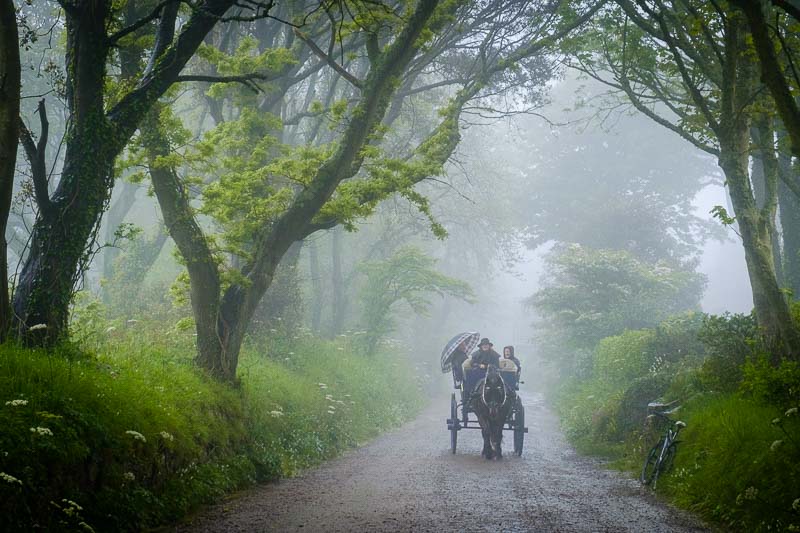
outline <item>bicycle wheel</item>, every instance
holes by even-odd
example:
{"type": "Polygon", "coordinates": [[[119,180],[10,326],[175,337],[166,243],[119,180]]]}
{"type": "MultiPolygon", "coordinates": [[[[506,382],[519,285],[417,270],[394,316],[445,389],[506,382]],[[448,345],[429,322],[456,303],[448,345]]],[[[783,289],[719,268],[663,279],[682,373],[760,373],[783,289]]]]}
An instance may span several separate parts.
{"type": "Polygon", "coordinates": [[[640,477],[640,482],[645,485],[649,485],[655,479],[657,471],[657,465],[660,452],[663,445],[663,440],[659,440],[657,444],[653,446],[651,450],[650,450],[644,463],[640,477]]]}
{"type": "Polygon", "coordinates": [[[657,467],[653,481],[653,488],[655,489],[659,477],[670,470],[673,464],[676,451],[677,443],[675,442],[671,442],[665,451],[661,461],[657,466],[657,467]]]}

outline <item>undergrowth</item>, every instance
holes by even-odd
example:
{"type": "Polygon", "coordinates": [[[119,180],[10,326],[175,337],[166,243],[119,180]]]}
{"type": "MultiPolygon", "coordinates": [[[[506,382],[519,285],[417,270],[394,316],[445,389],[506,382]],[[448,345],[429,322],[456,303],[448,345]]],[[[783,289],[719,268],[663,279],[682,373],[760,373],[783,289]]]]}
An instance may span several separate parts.
{"type": "Polygon", "coordinates": [[[776,365],[752,337],[756,330],[752,316],[728,315],[719,317],[703,317],[703,321],[678,317],[655,329],[626,332],[600,341],[594,353],[591,377],[566,381],[554,398],[565,433],[579,452],[609,457],[611,465],[638,475],[647,452],[659,438],[662,429],[647,422],[647,402],[681,400],[682,408],[673,416],[686,422],[672,469],[658,480],[658,492],[677,504],[736,531],[800,531],[800,364],[787,360],[776,365]]]}
{"type": "Polygon", "coordinates": [[[287,476],[364,441],[414,415],[421,408],[420,380],[403,358],[392,354],[358,355],[347,337],[328,343],[307,335],[279,336],[267,344],[246,346],[242,354],[238,388],[214,382],[192,365],[192,333],[173,330],[160,333],[151,325],[133,321],[95,331],[83,339],[82,349],[67,345],[51,351],[34,351],[7,344],[0,349],[0,530],[101,531],[134,531],[175,520],[198,505],[256,481],[287,476]]]}

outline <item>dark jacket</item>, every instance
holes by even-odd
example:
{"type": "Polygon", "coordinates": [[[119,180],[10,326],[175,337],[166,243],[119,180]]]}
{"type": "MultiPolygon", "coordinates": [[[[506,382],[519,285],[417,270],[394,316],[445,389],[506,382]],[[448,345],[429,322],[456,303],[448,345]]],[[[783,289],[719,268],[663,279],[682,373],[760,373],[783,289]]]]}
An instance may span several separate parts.
{"type": "Polygon", "coordinates": [[[480,364],[493,365],[499,368],[500,355],[491,348],[487,351],[483,351],[479,349],[472,353],[471,364],[472,368],[477,368],[480,364]]]}

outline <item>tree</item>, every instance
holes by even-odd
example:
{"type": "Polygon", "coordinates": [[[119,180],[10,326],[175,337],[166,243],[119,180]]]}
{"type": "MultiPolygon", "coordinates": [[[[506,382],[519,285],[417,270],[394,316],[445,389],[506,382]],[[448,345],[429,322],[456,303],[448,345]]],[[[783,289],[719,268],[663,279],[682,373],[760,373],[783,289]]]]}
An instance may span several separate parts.
{"type": "MultiPolygon", "coordinates": [[[[236,2],[232,0],[205,0],[189,4],[190,10],[178,36],[173,40],[181,0],[166,0],[158,3],[146,2],[150,9],[146,15],[123,28],[119,23],[119,13],[112,1],[63,0],[59,3],[65,15],[66,49],[66,99],[70,118],[65,143],[64,167],[59,181],[51,196],[46,175],[33,174],[39,212],[33,230],[31,246],[19,279],[13,302],[17,333],[32,343],[52,343],[64,335],[73,288],[89,258],[95,232],[114,182],[113,165],[148,111],[170,86],[179,81],[182,69],[194,54],[211,28],[225,19],[225,14],[236,2]],[[140,63],[135,82],[109,88],[107,70],[116,49],[125,50],[127,37],[145,25],[150,26],[157,36],[146,63],[140,63]],[[46,328],[29,329],[41,325],[46,328]]],[[[272,3],[248,2],[254,18],[267,17],[272,3]]]]}
{"type": "Polygon", "coordinates": [[[416,248],[408,247],[398,250],[389,260],[364,264],[361,268],[366,277],[366,281],[360,293],[362,316],[362,325],[365,330],[366,350],[371,354],[379,341],[395,329],[393,314],[396,304],[404,302],[417,314],[425,314],[430,304],[427,295],[433,293],[441,296],[450,295],[468,302],[473,301],[473,292],[467,283],[441,274],[434,269],[435,261],[416,248]]]}
{"type": "MultiPolygon", "coordinates": [[[[792,358],[800,357],[800,335],[790,313],[787,299],[778,282],[773,253],[777,204],[777,175],[765,173],[764,203],[757,203],[750,179],[751,127],[770,106],[760,95],[754,54],[747,44],[748,32],[744,16],[738,11],[703,2],[667,2],[660,0],[617,0],[618,9],[610,9],[600,18],[587,42],[600,53],[578,53],[576,67],[625,95],[635,108],[658,123],[670,129],[706,152],[716,156],[725,176],[744,250],[759,324],[777,359],[782,353],[792,358]],[[623,28],[620,33],[610,28],[623,28]]],[[[721,208],[717,212],[724,221],[733,221],[721,208]]]]}
{"type": "Polygon", "coordinates": [[[670,316],[688,310],[697,310],[706,280],[701,274],[678,269],[666,262],[649,263],[638,259],[629,252],[614,250],[597,250],[573,244],[557,246],[548,254],[544,286],[525,302],[541,316],[539,339],[546,351],[572,374],[589,359],[589,355],[601,339],[630,330],[654,327],[670,316]]]}
{"type": "MultiPolygon", "coordinates": [[[[251,39],[243,40],[233,55],[209,57],[231,77],[241,77],[237,69],[253,62],[262,64],[276,82],[275,92],[240,94],[233,98],[230,117],[207,134],[197,151],[205,172],[216,175],[204,186],[201,214],[211,219],[223,234],[218,240],[206,231],[187,193],[187,184],[174,170],[175,146],[169,137],[180,128],[167,108],[153,114],[143,126],[141,144],[148,153],[154,189],[167,226],[187,266],[193,311],[197,330],[198,363],[220,379],[235,379],[239,351],[254,311],[270,284],[283,255],[294,242],[341,224],[351,229],[355,221],[369,216],[383,199],[399,193],[430,219],[429,201],[413,189],[416,184],[439,174],[460,140],[459,120],[468,103],[529,79],[527,61],[591,16],[597,5],[578,15],[570,9],[554,12],[549,3],[533,27],[516,19],[521,5],[539,8],[539,2],[467,4],[424,0],[402,16],[367,2],[351,17],[341,21],[320,15],[321,27],[311,18],[310,27],[332,39],[326,53],[300,30],[270,36],[272,42],[283,36],[288,46],[255,55],[259,45],[251,39]],[[441,106],[431,130],[416,133],[406,150],[389,152],[382,144],[392,123],[401,115],[402,99],[448,85],[458,85],[447,105],[441,106]],[[280,142],[301,137],[292,128],[298,120],[328,115],[338,130],[332,142],[317,145],[280,142]],[[356,43],[362,59],[342,66],[331,56],[340,27],[349,28],[343,47],[356,43]],[[324,68],[333,71],[328,91],[330,106],[312,100],[311,74],[324,68]],[[449,46],[456,50],[457,67],[436,72],[436,82],[422,77],[449,46]],[[340,80],[349,83],[342,94],[334,89],[340,80]],[[514,34],[514,47],[500,47],[514,34]],[[299,105],[289,92],[304,94],[299,105]],[[298,40],[314,51],[312,56],[305,52],[298,40]]],[[[311,130],[311,139],[320,138],[317,124],[311,130]]],[[[442,236],[441,227],[431,220],[433,230],[442,236]]]]}
{"type": "Polygon", "coordinates": [[[796,63],[799,57],[797,54],[800,44],[797,39],[797,31],[800,26],[800,7],[784,0],[732,0],[731,3],[741,9],[747,21],[755,50],[758,56],[762,82],[767,86],[774,101],[779,115],[788,133],[791,143],[791,148],[795,157],[800,157],[800,107],[796,96],[800,88],[800,78],[796,63]],[[789,15],[782,20],[780,16],[781,11],[789,15]],[[774,26],[767,22],[772,19],[776,19],[774,26]],[[779,53],[785,57],[782,63],[779,53]]]}
{"type": "Polygon", "coordinates": [[[0,0],[0,237],[0,309],[0,342],[6,338],[11,324],[11,312],[8,288],[8,258],[5,234],[11,207],[18,142],[21,73],[16,13],[13,0],[0,0]]]}

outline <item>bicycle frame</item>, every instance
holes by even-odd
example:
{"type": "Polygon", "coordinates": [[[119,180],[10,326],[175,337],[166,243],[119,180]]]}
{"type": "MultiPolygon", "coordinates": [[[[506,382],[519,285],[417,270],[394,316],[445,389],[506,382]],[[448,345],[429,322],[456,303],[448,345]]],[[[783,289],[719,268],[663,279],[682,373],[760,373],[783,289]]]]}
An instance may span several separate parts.
{"type": "Polygon", "coordinates": [[[669,423],[668,427],[656,446],[661,446],[658,451],[658,455],[652,463],[653,468],[651,477],[646,476],[647,468],[653,458],[653,452],[656,448],[655,445],[646,459],[640,479],[644,484],[648,484],[652,483],[652,488],[655,489],[658,478],[665,466],[664,462],[667,458],[668,452],[677,441],[677,437],[681,430],[686,424],[681,421],[674,421],[661,411],[648,416],[648,420],[656,417],[664,419],[669,423]]]}

